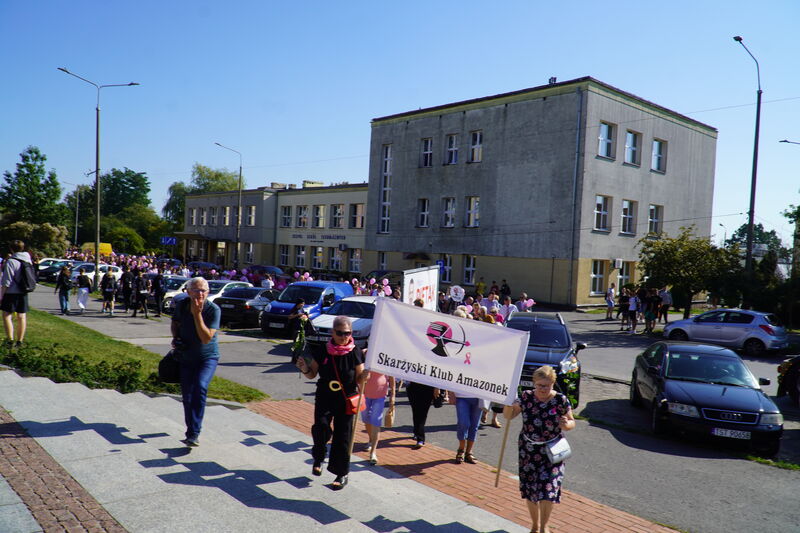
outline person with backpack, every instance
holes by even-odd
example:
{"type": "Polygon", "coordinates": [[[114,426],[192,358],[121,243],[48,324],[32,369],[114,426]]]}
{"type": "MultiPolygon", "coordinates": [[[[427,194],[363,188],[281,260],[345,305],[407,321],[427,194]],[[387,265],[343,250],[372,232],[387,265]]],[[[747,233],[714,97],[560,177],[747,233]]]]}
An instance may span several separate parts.
{"type": "Polygon", "coordinates": [[[92,281],[85,273],[85,268],[79,268],[79,274],[77,280],[78,291],[77,292],[77,306],[81,315],[85,311],[92,285],[92,281]]]}
{"type": "Polygon", "coordinates": [[[133,292],[134,304],[132,317],[136,317],[138,311],[140,307],[142,308],[146,319],[149,318],[148,311],[147,299],[150,292],[151,284],[149,279],[144,276],[144,270],[138,270],[133,280],[133,292]]]}
{"type": "Polygon", "coordinates": [[[0,305],[7,342],[17,348],[22,345],[25,335],[27,323],[26,319],[28,307],[28,295],[35,287],[35,274],[32,270],[31,258],[29,253],[24,250],[24,242],[20,240],[13,240],[10,246],[11,255],[2,264],[2,275],[0,275],[0,305]],[[33,272],[33,284],[32,286],[30,277],[33,272]],[[13,326],[16,321],[16,330],[13,326]]]}
{"type": "Polygon", "coordinates": [[[110,270],[106,271],[101,280],[100,287],[103,299],[103,306],[102,311],[103,313],[108,312],[110,317],[114,317],[114,300],[117,289],[117,282],[110,270]]]}
{"type": "Polygon", "coordinates": [[[156,309],[156,316],[161,318],[161,314],[163,305],[163,299],[165,291],[165,282],[163,274],[163,267],[160,267],[151,282],[152,288],[152,293],[154,297],[156,309]]]}
{"type": "Polygon", "coordinates": [[[125,306],[125,312],[127,313],[133,305],[132,298],[132,285],[134,277],[127,264],[122,266],[122,274],[119,283],[121,285],[122,299],[125,306]]]}
{"type": "Polygon", "coordinates": [[[69,299],[71,290],[73,286],[71,278],[71,271],[69,266],[63,265],[58,275],[56,281],[54,292],[58,294],[60,309],[60,314],[64,315],[68,315],[70,310],[69,299]]]}

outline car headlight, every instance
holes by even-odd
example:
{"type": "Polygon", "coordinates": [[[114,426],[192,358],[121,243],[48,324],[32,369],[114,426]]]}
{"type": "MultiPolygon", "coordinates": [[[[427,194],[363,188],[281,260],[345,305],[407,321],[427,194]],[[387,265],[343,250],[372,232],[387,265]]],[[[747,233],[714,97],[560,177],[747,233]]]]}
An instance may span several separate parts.
{"type": "Polygon", "coordinates": [[[760,420],[761,425],[782,425],[784,420],[782,414],[778,413],[766,413],[761,415],[760,420]]]}
{"type": "Polygon", "coordinates": [[[572,355],[560,363],[560,373],[565,374],[573,372],[577,372],[579,369],[579,363],[577,359],[574,355],[572,355]]]}
{"type": "Polygon", "coordinates": [[[699,412],[695,406],[674,402],[668,402],[668,411],[672,414],[682,415],[683,416],[699,418],[699,412]]]}

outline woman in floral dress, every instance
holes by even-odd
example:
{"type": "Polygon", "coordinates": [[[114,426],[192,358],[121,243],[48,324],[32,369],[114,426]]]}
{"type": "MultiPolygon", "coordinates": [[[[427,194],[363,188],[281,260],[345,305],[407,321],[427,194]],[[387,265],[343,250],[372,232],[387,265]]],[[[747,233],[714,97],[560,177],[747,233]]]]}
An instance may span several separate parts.
{"type": "Polygon", "coordinates": [[[510,420],[522,413],[523,421],[519,439],[519,472],[521,497],[526,499],[533,524],[531,532],[548,533],[547,525],[552,509],[552,503],[560,503],[561,489],[564,471],[564,463],[552,464],[545,453],[545,442],[558,438],[562,432],[574,429],[575,423],[570,403],[566,396],[553,389],[556,378],[554,369],[549,366],[542,366],[533,373],[534,389],[525,391],[513,405],[504,407],[504,417],[510,420]]]}

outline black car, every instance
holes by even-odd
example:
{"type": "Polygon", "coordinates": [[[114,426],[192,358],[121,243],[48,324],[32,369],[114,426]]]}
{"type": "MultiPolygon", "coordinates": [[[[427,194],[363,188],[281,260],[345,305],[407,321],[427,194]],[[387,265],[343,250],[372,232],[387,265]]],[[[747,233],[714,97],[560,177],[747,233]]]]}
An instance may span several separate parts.
{"type": "Polygon", "coordinates": [[[551,365],[556,371],[556,388],[570,399],[573,408],[579,404],[581,365],[576,352],[586,348],[586,344],[579,342],[574,344],[566,324],[560,314],[526,313],[516,313],[504,324],[510,328],[530,332],[529,340],[519,384],[521,390],[533,389],[533,374],[536,369],[545,365],[551,365]]]}
{"type": "Polygon", "coordinates": [[[770,456],[778,453],[783,430],[783,417],[777,407],[759,385],[769,385],[769,379],[756,379],[738,355],[729,349],[707,344],[665,341],[653,344],[636,358],[630,385],[630,401],[635,406],[642,405],[650,409],[652,431],[659,435],[675,430],[744,442],[770,456]]]}
{"type": "Polygon", "coordinates": [[[778,387],[777,396],[781,397],[788,394],[792,402],[796,406],[800,406],[800,356],[795,356],[785,360],[778,366],[778,387]]]}
{"type": "Polygon", "coordinates": [[[73,264],[82,263],[69,260],[64,260],[53,263],[47,267],[38,271],[37,276],[39,281],[55,282],[63,266],[68,266],[72,270],[73,264]]]}
{"type": "Polygon", "coordinates": [[[233,323],[249,326],[257,326],[259,322],[259,315],[266,305],[277,297],[280,291],[254,287],[248,288],[234,288],[226,291],[213,302],[221,308],[221,324],[233,323]]]}

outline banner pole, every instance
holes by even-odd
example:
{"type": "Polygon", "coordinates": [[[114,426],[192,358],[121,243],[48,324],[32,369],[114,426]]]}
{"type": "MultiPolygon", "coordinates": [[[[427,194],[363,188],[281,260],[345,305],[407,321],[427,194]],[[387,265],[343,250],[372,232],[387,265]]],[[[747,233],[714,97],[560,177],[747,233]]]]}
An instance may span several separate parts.
{"type": "Polygon", "coordinates": [[[495,483],[495,487],[497,488],[499,484],[500,475],[502,467],[505,449],[506,447],[507,439],[510,427],[510,420],[506,420],[505,429],[503,437],[501,446],[499,459],[497,467],[497,471],[495,483]]]}
{"type": "Polygon", "coordinates": [[[354,440],[356,428],[358,424],[358,420],[364,395],[364,390],[363,386],[359,386],[359,397],[357,410],[351,433],[348,451],[348,457],[352,455],[354,444],[354,440]]]}

